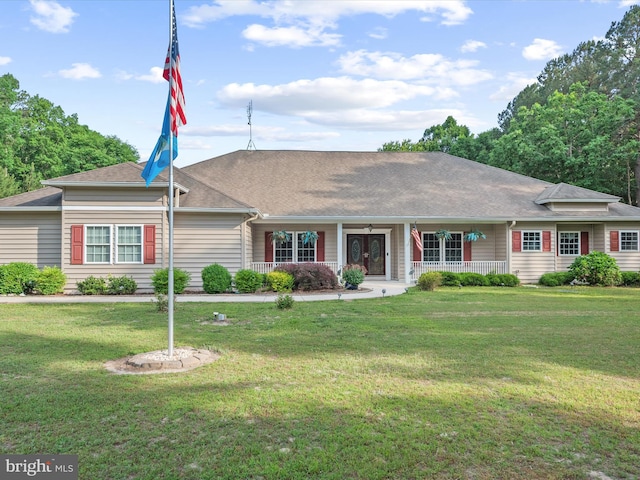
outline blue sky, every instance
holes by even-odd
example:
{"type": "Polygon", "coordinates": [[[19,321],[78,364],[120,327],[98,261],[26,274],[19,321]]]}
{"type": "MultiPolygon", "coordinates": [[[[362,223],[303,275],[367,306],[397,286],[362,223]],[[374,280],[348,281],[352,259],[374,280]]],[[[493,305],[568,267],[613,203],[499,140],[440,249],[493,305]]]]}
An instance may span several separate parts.
{"type": "MultiPolygon", "coordinates": [[[[177,167],[248,147],[247,105],[252,101],[253,144],[259,149],[351,150],[372,151],[393,140],[418,140],[426,128],[443,122],[449,114],[476,134],[497,126],[497,116],[519,91],[534,80],[549,59],[572,51],[582,41],[604,37],[612,22],[621,20],[628,8],[640,0],[585,1],[433,0],[269,0],[175,0],[188,124],[180,129],[177,167]]],[[[11,73],[20,81],[21,89],[51,100],[68,114],[77,114],[80,122],[105,135],[114,135],[136,147],[145,161],[158,140],[167,96],[167,83],[160,77],[169,39],[169,0],[3,0],[0,6],[0,74],[11,73]]]]}

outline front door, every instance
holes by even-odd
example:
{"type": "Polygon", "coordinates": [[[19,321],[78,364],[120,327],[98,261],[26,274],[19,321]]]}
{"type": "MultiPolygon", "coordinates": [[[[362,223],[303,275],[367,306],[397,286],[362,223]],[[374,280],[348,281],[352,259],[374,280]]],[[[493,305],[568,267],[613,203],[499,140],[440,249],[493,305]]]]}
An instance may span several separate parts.
{"type": "Polygon", "coordinates": [[[385,275],[385,234],[347,234],[347,264],[357,264],[363,266],[367,269],[368,275],[385,275]]]}

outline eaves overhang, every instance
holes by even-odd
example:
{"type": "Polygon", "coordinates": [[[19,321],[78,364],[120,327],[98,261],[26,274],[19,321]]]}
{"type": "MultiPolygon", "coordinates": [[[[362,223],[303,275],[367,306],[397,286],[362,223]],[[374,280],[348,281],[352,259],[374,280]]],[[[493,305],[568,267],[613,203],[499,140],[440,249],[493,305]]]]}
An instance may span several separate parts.
{"type": "MultiPolygon", "coordinates": [[[[167,189],[169,186],[169,182],[154,182],[148,187],[147,187],[145,182],[93,182],[85,181],[87,182],[64,181],[59,182],[53,181],[42,181],[42,185],[55,187],[59,188],[64,187],[81,187],[102,188],[162,188],[167,189]]],[[[181,184],[174,182],[174,187],[178,189],[183,193],[188,193],[189,189],[181,184]]]]}

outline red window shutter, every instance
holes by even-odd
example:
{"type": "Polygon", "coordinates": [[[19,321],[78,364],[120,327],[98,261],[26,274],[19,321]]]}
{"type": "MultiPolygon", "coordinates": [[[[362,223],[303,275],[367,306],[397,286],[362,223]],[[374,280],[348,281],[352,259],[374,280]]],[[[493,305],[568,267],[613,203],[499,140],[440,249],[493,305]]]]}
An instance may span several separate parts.
{"type": "Polygon", "coordinates": [[[617,231],[612,231],[614,230],[610,231],[610,251],[613,252],[618,252],[619,250],[619,232],[617,231]]]}
{"type": "Polygon", "coordinates": [[[272,236],[272,232],[265,232],[265,262],[273,262],[273,253],[272,236]]]}
{"type": "Polygon", "coordinates": [[[550,252],[551,250],[551,231],[543,231],[542,234],[542,246],[543,252],[550,252]]]}
{"type": "MultiPolygon", "coordinates": [[[[472,259],[472,242],[463,242],[463,261],[471,261],[472,259]]],[[[466,232],[462,235],[464,239],[464,236],[467,232],[466,232]]]]}
{"type": "Polygon", "coordinates": [[[83,264],[84,231],[84,225],[71,225],[71,264],[76,265],[83,264]]]}
{"type": "Polygon", "coordinates": [[[587,232],[581,232],[580,237],[580,254],[583,255],[587,255],[589,252],[589,233],[587,232]]]}
{"type": "Polygon", "coordinates": [[[316,252],[317,256],[316,261],[319,262],[324,262],[325,260],[325,232],[317,232],[318,236],[318,237],[316,241],[316,252]]]}
{"type": "Polygon", "coordinates": [[[521,244],[521,231],[517,231],[516,230],[512,231],[512,252],[521,252],[522,245],[521,244]]]}
{"type": "Polygon", "coordinates": [[[143,260],[144,264],[156,264],[156,225],[144,225],[144,233],[143,256],[143,260]]]}
{"type": "MultiPolygon", "coordinates": [[[[423,253],[413,239],[413,237],[411,237],[411,242],[413,246],[413,261],[423,261],[423,253]]],[[[420,233],[419,232],[420,238],[422,238],[422,234],[420,233]]]]}

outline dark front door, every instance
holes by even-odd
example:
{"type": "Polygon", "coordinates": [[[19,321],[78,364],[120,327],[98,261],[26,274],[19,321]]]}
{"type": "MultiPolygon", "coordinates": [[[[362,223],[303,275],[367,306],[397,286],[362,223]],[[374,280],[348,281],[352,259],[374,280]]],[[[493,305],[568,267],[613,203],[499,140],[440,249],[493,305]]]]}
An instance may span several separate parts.
{"type": "Polygon", "coordinates": [[[357,264],[363,266],[367,269],[368,275],[385,275],[385,234],[347,234],[347,264],[357,264]]]}

